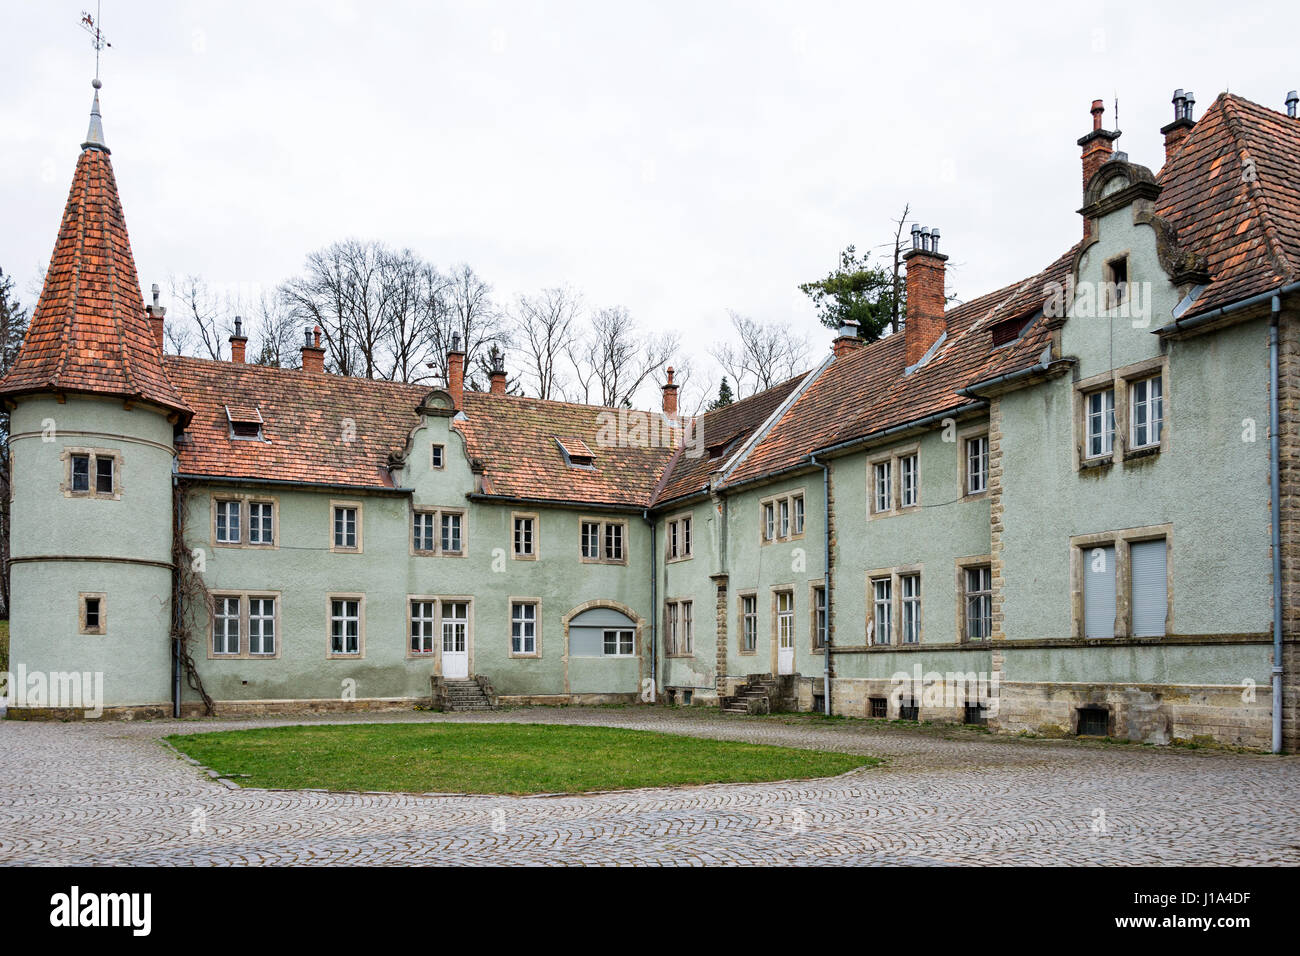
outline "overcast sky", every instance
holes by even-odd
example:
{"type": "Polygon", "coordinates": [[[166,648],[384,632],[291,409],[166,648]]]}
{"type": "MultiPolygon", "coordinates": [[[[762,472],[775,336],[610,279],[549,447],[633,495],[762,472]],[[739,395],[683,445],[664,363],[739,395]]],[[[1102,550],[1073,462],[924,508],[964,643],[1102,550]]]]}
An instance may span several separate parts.
{"type": "MultiPolygon", "coordinates": [[[[1036,271],[1077,239],[1081,184],[1077,139],[1090,128],[1089,102],[1104,97],[1110,127],[1119,97],[1120,148],[1157,170],[1174,87],[1195,91],[1198,116],[1225,88],[1280,110],[1287,90],[1300,86],[1293,6],[1239,3],[926,4],[645,2],[628,3],[167,2],[108,1],[104,7],[103,118],[143,284],[190,272],[244,290],[276,284],[299,268],[307,251],[350,235],[408,245],[440,266],[468,261],[506,297],[567,282],[595,305],[624,304],[645,327],[680,330],[700,353],[726,330],[728,309],[807,329],[819,351],[829,340],[796,284],[825,275],[845,245],[880,246],[907,202],[920,223],[942,227],[951,291],[965,300],[1036,271]]],[[[0,267],[16,276],[23,294],[51,251],[88,114],[95,58],[77,19],[95,0],[2,1],[0,22],[6,41],[0,74],[0,267]]]]}

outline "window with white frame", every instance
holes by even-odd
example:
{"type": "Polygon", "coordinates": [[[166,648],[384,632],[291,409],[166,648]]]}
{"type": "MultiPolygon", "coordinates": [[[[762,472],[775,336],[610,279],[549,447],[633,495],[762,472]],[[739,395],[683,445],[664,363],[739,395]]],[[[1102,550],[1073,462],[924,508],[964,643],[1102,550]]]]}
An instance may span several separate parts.
{"type": "Polygon", "coordinates": [[[964,636],[967,641],[981,641],[989,639],[991,633],[992,609],[991,566],[984,565],[963,568],[964,598],[964,636]]]}
{"type": "Polygon", "coordinates": [[[825,647],[827,632],[827,615],[826,590],[824,586],[819,585],[812,588],[813,606],[813,623],[812,645],[813,649],[819,650],[825,647]]]}
{"type": "Polygon", "coordinates": [[[634,649],[634,631],[627,629],[605,629],[603,633],[603,652],[605,656],[632,656],[634,649]]]}
{"type": "Polygon", "coordinates": [[[776,632],[779,648],[794,648],[795,604],[793,591],[783,590],[775,593],[776,627],[776,632]]]}
{"type": "Polygon", "coordinates": [[[511,653],[517,655],[537,655],[537,602],[511,602],[511,653]]]}
{"type": "Polygon", "coordinates": [[[595,561],[600,559],[601,526],[599,522],[591,521],[582,521],[581,526],[581,554],[583,559],[595,561]]]}
{"type": "Polygon", "coordinates": [[[536,556],[536,526],[537,518],[532,515],[515,515],[512,522],[513,548],[514,556],[520,558],[530,558],[536,556]]]}
{"type": "Polygon", "coordinates": [[[900,472],[900,508],[914,507],[919,501],[919,488],[918,457],[915,453],[899,458],[900,472]]]}
{"type": "Polygon", "coordinates": [[[626,559],[626,522],[622,521],[591,519],[584,519],[581,523],[581,552],[583,561],[605,563],[624,563],[626,559]]]}
{"type": "Polygon", "coordinates": [[[215,538],[217,543],[228,544],[236,544],[242,542],[241,525],[241,502],[237,500],[230,500],[220,499],[215,502],[215,538]]]}
{"type": "Polygon", "coordinates": [[[921,638],[921,583],[919,573],[899,574],[901,609],[902,641],[905,645],[919,643],[921,638]]]}
{"type": "Polygon", "coordinates": [[[871,642],[877,645],[887,645],[892,644],[893,600],[892,577],[881,577],[872,580],[873,608],[873,624],[874,636],[871,642]]]}
{"type": "Polygon", "coordinates": [[[431,654],[435,651],[436,602],[428,599],[413,599],[409,603],[410,637],[410,653],[415,654],[431,654]]]}
{"type": "Polygon", "coordinates": [[[887,460],[875,463],[873,488],[874,508],[874,513],[885,513],[892,510],[892,462],[887,460]]]}
{"type": "Polygon", "coordinates": [[[757,612],[757,595],[741,595],[741,650],[745,652],[752,652],[756,650],[758,617],[757,612]]]}
{"type": "Polygon", "coordinates": [[[1154,376],[1129,382],[1130,429],[1130,447],[1135,449],[1153,447],[1160,444],[1163,421],[1163,399],[1162,376],[1158,373],[1154,376]]]}
{"type": "Polygon", "coordinates": [[[693,655],[693,609],[691,600],[684,601],[668,601],[665,605],[665,612],[667,640],[667,652],[671,655],[693,655]]]}
{"type": "Polygon", "coordinates": [[[445,452],[443,444],[433,444],[431,447],[431,467],[434,469],[440,469],[444,468],[444,458],[445,452]]]}
{"type": "Polygon", "coordinates": [[[335,550],[359,550],[359,508],[355,506],[334,505],[333,510],[333,545],[335,550]]]}
{"type": "Polygon", "coordinates": [[[276,654],[276,599],[272,597],[249,597],[248,602],[248,617],[249,651],[250,655],[269,656],[276,654]]]}
{"type": "Polygon", "coordinates": [[[463,512],[430,509],[412,511],[412,549],[416,554],[460,556],[464,555],[463,522],[463,512]]]}
{"type": "Polygon", "coordinates": [[[788,500],[783,499],[778,503],[779,525],[778,523],[780,537],[784,538],[789,536],[790,532],[790,510],[788,500]]]}
{"type": "Polygon", "coordinates": [[[604,528],[604,560],[610,562],[620,562],[624,560],[624,524],[620,522],[606,522],[604,528]]]}
{"type": "Polygon", "coordinates": [[[249,501],[248,506],[249,520],[248,524],[249,536],[249,543],[253,545],[269,546],[274,544],[274,504],[270,502],[249,501]]]}
{"type": "Polygon", "coordinates": [[[115,498],[118,493],[118,453],[110,450],[75,449],[68,453],[65,492],[70,495],[98,498],[115,498]]]}
{"type": "Polygon", "coordinates": [[[1085,398],[1086,440],[1085,448],[1086,458],[1092,459],[1110,456],[1113,452],[1114,434],[1114,388],[1106,388],[1088,393],[1085,398]]]}
{"type": "Polygon", "coordinates": [[[440,516],[441,524],[441,542],[440,546],[442,554],[459,554],[463,551],[462,536],[462,527],[463,515],[457,512],[441,512],[440,516]]]}
{"type": "Polygon", "coordinates": [[[792,531],[793,535],[798,536],[804,534],[805,514],[804,498],[802,494],[791,496],[792,516],[792,531]]]}
{"type": "Polygon", "coordinates": [[[237,596],[214,596],[213,601],[213,624],[212,629],[213,655],[239,655],[241,646],[241,599],[237,596]]]}
{"type": "Polygon", "coordinates": [[[331,653],[340,656],[359,656],[361,651],[360,642],[360,600],[353,598],[333,598],[330,603],[331,612],[330,619],[331,653]]]}
{"type": "Polygon", "coordinates": [[[802,491],[791,492],[765,499],[760,503],[763,541],[765,543],[802,537],[805,529],[805,512],[804,495],[802,491]]]}
{"type": "Polygon", "coordinates": [[[681,560],[691,558],[693,554],[692,516],[687,514],[677,516],[667,521],[667,560],[681,560]]]}
{"type": "Polygon", "coordinates": [[[769,542],[776,540],[776,528],[775,505],[772,501],[763,504],[762,508],[763,522],[763,532],[764,540],[769,542]]]}
{"type": "Polygon", "coordinates": [[[435,512],[418,512],[413,512],[413,549],[418,552],[427,552],[432,553],[436,551],[435,528],[437,516],[435,512]]]}
{"type": "Polygon", "coordinates": [[[966,493],[972,495],[981,493],[987,490],[988,484],[988,472],[989,440],[987,435],[981,435],[966,439],[966,493]]]}

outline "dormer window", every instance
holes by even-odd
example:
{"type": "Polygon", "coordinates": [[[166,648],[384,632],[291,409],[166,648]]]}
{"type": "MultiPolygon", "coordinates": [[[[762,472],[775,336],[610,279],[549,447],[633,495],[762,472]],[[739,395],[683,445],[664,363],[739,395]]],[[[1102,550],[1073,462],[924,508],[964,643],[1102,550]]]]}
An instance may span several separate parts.
{"type": "Polygon", "coordinates": [[[1109,261],[1105,265],[1105,306],[1107,310],[1121,307],[1128,299],[1128,287],[1129,279],[1128,258],[1125,254],[1109,261]]]}
{"type": "Polygon", "coordinates": [[[234,440],[245,440],[260,441],[264,440],[263,433],[264,422],[258,406],[225,405],[225,410],[229,426],[230,438],[234,440]]]}
{"type": "Polygon", "coordinates": [[[595,455],[582,439],[574,437],[558,438],[556,436],[555,440],[561,451],[567,464],[571,467],[594,470],[595,455]]]}
{"type": "Polygon", "coordinates": [[[1018,340],[1031,320],[1031,317],[1022,317],[1001,321],[990,327],[991,339],[991,347],[996,348],[1018,340]]]}

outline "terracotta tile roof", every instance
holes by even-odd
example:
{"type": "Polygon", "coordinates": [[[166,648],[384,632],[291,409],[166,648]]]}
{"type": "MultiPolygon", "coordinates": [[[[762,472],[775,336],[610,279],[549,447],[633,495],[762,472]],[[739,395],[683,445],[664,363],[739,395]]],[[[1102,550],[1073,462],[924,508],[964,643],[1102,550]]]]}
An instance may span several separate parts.
{"type": "Polygon", "coordinates": [[[800,375],[760,393],[734,402],[729,406],[698,416],[694,425],[695,432],[674,456],[654,497],[656,504],[697,492],[705,486],[713,472],[725,466],[729,457],[737,451],[742,442],[750,437],[797,387],[806,375],[800,375]],[[702,447],[704,454],[697,453],[702,447]]]}
{"type": "Polygon", "coordinates": [[[55,247],[45,277],[43,289],[16,364],[0,385],[0,394],[58,391],[103,394],[150,402],[185,415],[189,410],[163,370],[162,353],[149,327],[118,191],[107,150],[91,147],[80,153],[55,247]]]}
{"type": "Polygon", "coordinates": [[[1212,281],[1187,314],[1199,314],[1297,280],[1300,267],[1300,122],[1237,96],[1220,94],[1156,178],[1162,189],[1155,210],[1175,227],[1180,247],[1207,259],[1212,281]]]}
{"type": "MultiPolygon", "coordinates": [[[[484,464],[483,492],[492,495],[622,506],[645,507],[673,450],[666,440],[646,446],[646,441],[602,441],[602,429],[617,411],[601,407],[468,391],[464,396],[464,418],[456,419],[456,427],[466,438],[469,454],[484,464]],[[571,467],[564,459],[557,438],[573,449],[584,445],[594,458],[594,468],[571,467]]],[[[640,421],[660,423],[659,414],[627,411],[646,417],[640,421]]]]}
{"type": "Polygon", "coordinates": [[[419,423],[416,410],[430,390],[426,387],[220,361],[170,356],[165,357],[166,370],[194,412],[184,440],[177,445],[181,474],[233,478],[344,485],[377,489],[394,487],[386,467],[390,453],[403,451],[410,430],[419,423]],[[227,404],[233,413],[262,415],[263,441],[231,439],[227,404]]]}
{"type": "Polygon", "coordinates": [[[901,334],[886,337],[837,358],[793,404],[756,448],[725,479],[726,484],[738,484],[799,465],[813,451],[935,414],[972,405],[974,400],[959,394],[957,390],[989,378],[1036,365],[1049,340],[1045,321],[1039,316],[1017,341],[994,350],[990,328],[1008,318],[1028,318],[1042,310],[1047,282],[1064,282],[1074,255],[1073,248],[1042,271],[1029,278],[946,311],[947,338],[928,363],[905,377],[904,338],[901,334]]]}

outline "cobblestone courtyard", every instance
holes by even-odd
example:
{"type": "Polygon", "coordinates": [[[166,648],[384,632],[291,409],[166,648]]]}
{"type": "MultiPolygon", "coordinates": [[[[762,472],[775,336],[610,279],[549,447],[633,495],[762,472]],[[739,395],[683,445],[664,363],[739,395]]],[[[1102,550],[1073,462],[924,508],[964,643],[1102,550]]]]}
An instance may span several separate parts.
{"type": "Polygon", "coordinates": [[[970,731],[941,732],[797,717],[724,718],[710,711],[541,709],[510,710],[478,717],[407,713],[347,718],[290,718],[193,722],[0,723],[0,864],[795,864],[1300,864],[1300,759],[991,737],[970,731]],[[159,738],[174,732],[310,723],[452,719],[595,724],[878,755],[885,765],[819,781],[709,786],[562,797],[433,796],[232,790],[164,747],[159,738]]]}

